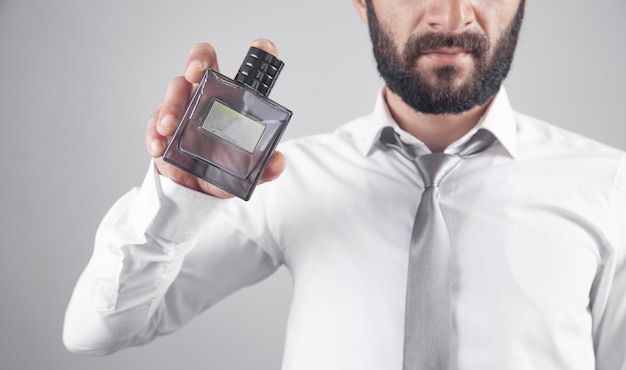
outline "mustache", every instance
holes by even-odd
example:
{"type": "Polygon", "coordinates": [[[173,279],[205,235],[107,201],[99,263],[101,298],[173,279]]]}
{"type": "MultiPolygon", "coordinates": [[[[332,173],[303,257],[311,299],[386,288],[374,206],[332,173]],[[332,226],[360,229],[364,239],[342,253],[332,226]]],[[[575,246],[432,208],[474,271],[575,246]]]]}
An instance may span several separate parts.
{"type": "Polygon", "coordinates": [[[403,53],[405,62],[410,64],[419,56],[424,53],[443,48],[458,48],[475,55],[482,59],[489,49],[489,40],[485,35],[476,33],[468,32],[451,35],[442,34],[433,32],[420,35],[411,36],[407,42],[403,53]]]}

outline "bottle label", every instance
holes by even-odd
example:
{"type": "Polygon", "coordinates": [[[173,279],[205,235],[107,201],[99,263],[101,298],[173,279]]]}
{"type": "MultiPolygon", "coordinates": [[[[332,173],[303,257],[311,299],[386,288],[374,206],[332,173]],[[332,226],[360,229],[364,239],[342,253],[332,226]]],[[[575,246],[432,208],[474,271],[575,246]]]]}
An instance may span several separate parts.
{"type": "Polygon", "coordinates": [[[252,154],[259,142],[265,130],[265,126],[228,107],[215,99],[208,114],[201,127],[208,132],[252,154]]]}

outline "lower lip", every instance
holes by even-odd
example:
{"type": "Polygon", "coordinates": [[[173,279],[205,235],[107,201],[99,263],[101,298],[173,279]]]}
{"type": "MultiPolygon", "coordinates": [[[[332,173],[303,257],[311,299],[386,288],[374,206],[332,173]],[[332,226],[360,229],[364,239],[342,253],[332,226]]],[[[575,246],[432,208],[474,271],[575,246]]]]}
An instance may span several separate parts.
{"type": "Polygon", "coordinates": [[[423,57],[427,58],[437,63],[448,64],[456,63],[465,59],[471,58],[471,54],[466,52],[450,53],[442,53],[432,52],[430,53],[423,54],[423,57]]]}

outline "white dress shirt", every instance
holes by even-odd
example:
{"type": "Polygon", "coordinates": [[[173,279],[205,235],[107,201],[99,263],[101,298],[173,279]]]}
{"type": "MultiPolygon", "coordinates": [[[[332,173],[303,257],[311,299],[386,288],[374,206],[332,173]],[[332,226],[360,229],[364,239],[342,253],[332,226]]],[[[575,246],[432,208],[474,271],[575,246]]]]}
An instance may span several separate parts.
{"type": "MultiPolygon", "coordinates": [[[[284,264],[293,278],[293,294],[283,360],[283,370],[389,370],[402,368],[403,326],[408,251],[412,227],[423,185],[414,163],[378,143],[379,133],[384,126],[393,126],[407,143],[417,145],[423,154],[429,151],[421,142],[397,128],[381,96],[373,113],[342,126],[335,133],[291,140],[280,147],[288,160],[287,170],[277,181],[258,187],[250,202],[215,199],[177,185],[155,173],[151,167],[142,186],[127,193],[107,213],[97,233],[94,254],[78,282],[67,311],[63,338],[68,348],[82,353],[107,354],[127,346],[138,345],[174,330],[233,291],[263,279],[284,264]]],[[[465,161],[441,184],[440,201],[451,237],[453,265],[453,297],[459,370],[513,369],[625,370],[626,362],[626,154],[513,111],[503,88],[475,129],[445,150],[453,154],[479,127],[492,131],[498,141],[483,154],[465,161]]]]}

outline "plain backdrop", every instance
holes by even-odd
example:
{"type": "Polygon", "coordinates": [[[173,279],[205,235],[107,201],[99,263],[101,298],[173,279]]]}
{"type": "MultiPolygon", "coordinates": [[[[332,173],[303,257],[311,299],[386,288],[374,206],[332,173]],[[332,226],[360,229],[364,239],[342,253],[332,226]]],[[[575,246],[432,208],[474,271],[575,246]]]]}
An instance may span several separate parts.
{"type": "MultiPolygon", "coordinates": [[[[141,182],[148,164],[143,135],[147,120],[164,95],[169,79],[183,72],[189,48],[198,41],[210,41],[217,49],[223,73],[233,76],[251,41],[261,36],[276,41],[286,65],[271,97],[295,112],[285,138],[330,131],[347,120],[370,112],[381,84],[374,67],[366,26],[360,23],[350,0],[289,1],[285,0],[173,1],[137,0],[0,0],[0,173],[1,179],[0,268],[0,369],[189,369],[279,369],[292,282],[284,268],[262,283],[236,293],[191,322],[186,328],[140,348],[133,348],[105,358],[89,358],[68,353],[60,342],[64,311],[75,282],[91,253],[95,230],[102,216],[118,197],[141,182]]],[[[626,76],[626,2],[622,0],[573,1],[569,0],[530,1],[514,67],[506,85],[515,109],[626,150],[626,120],[624,116],[626,76]]]]}

